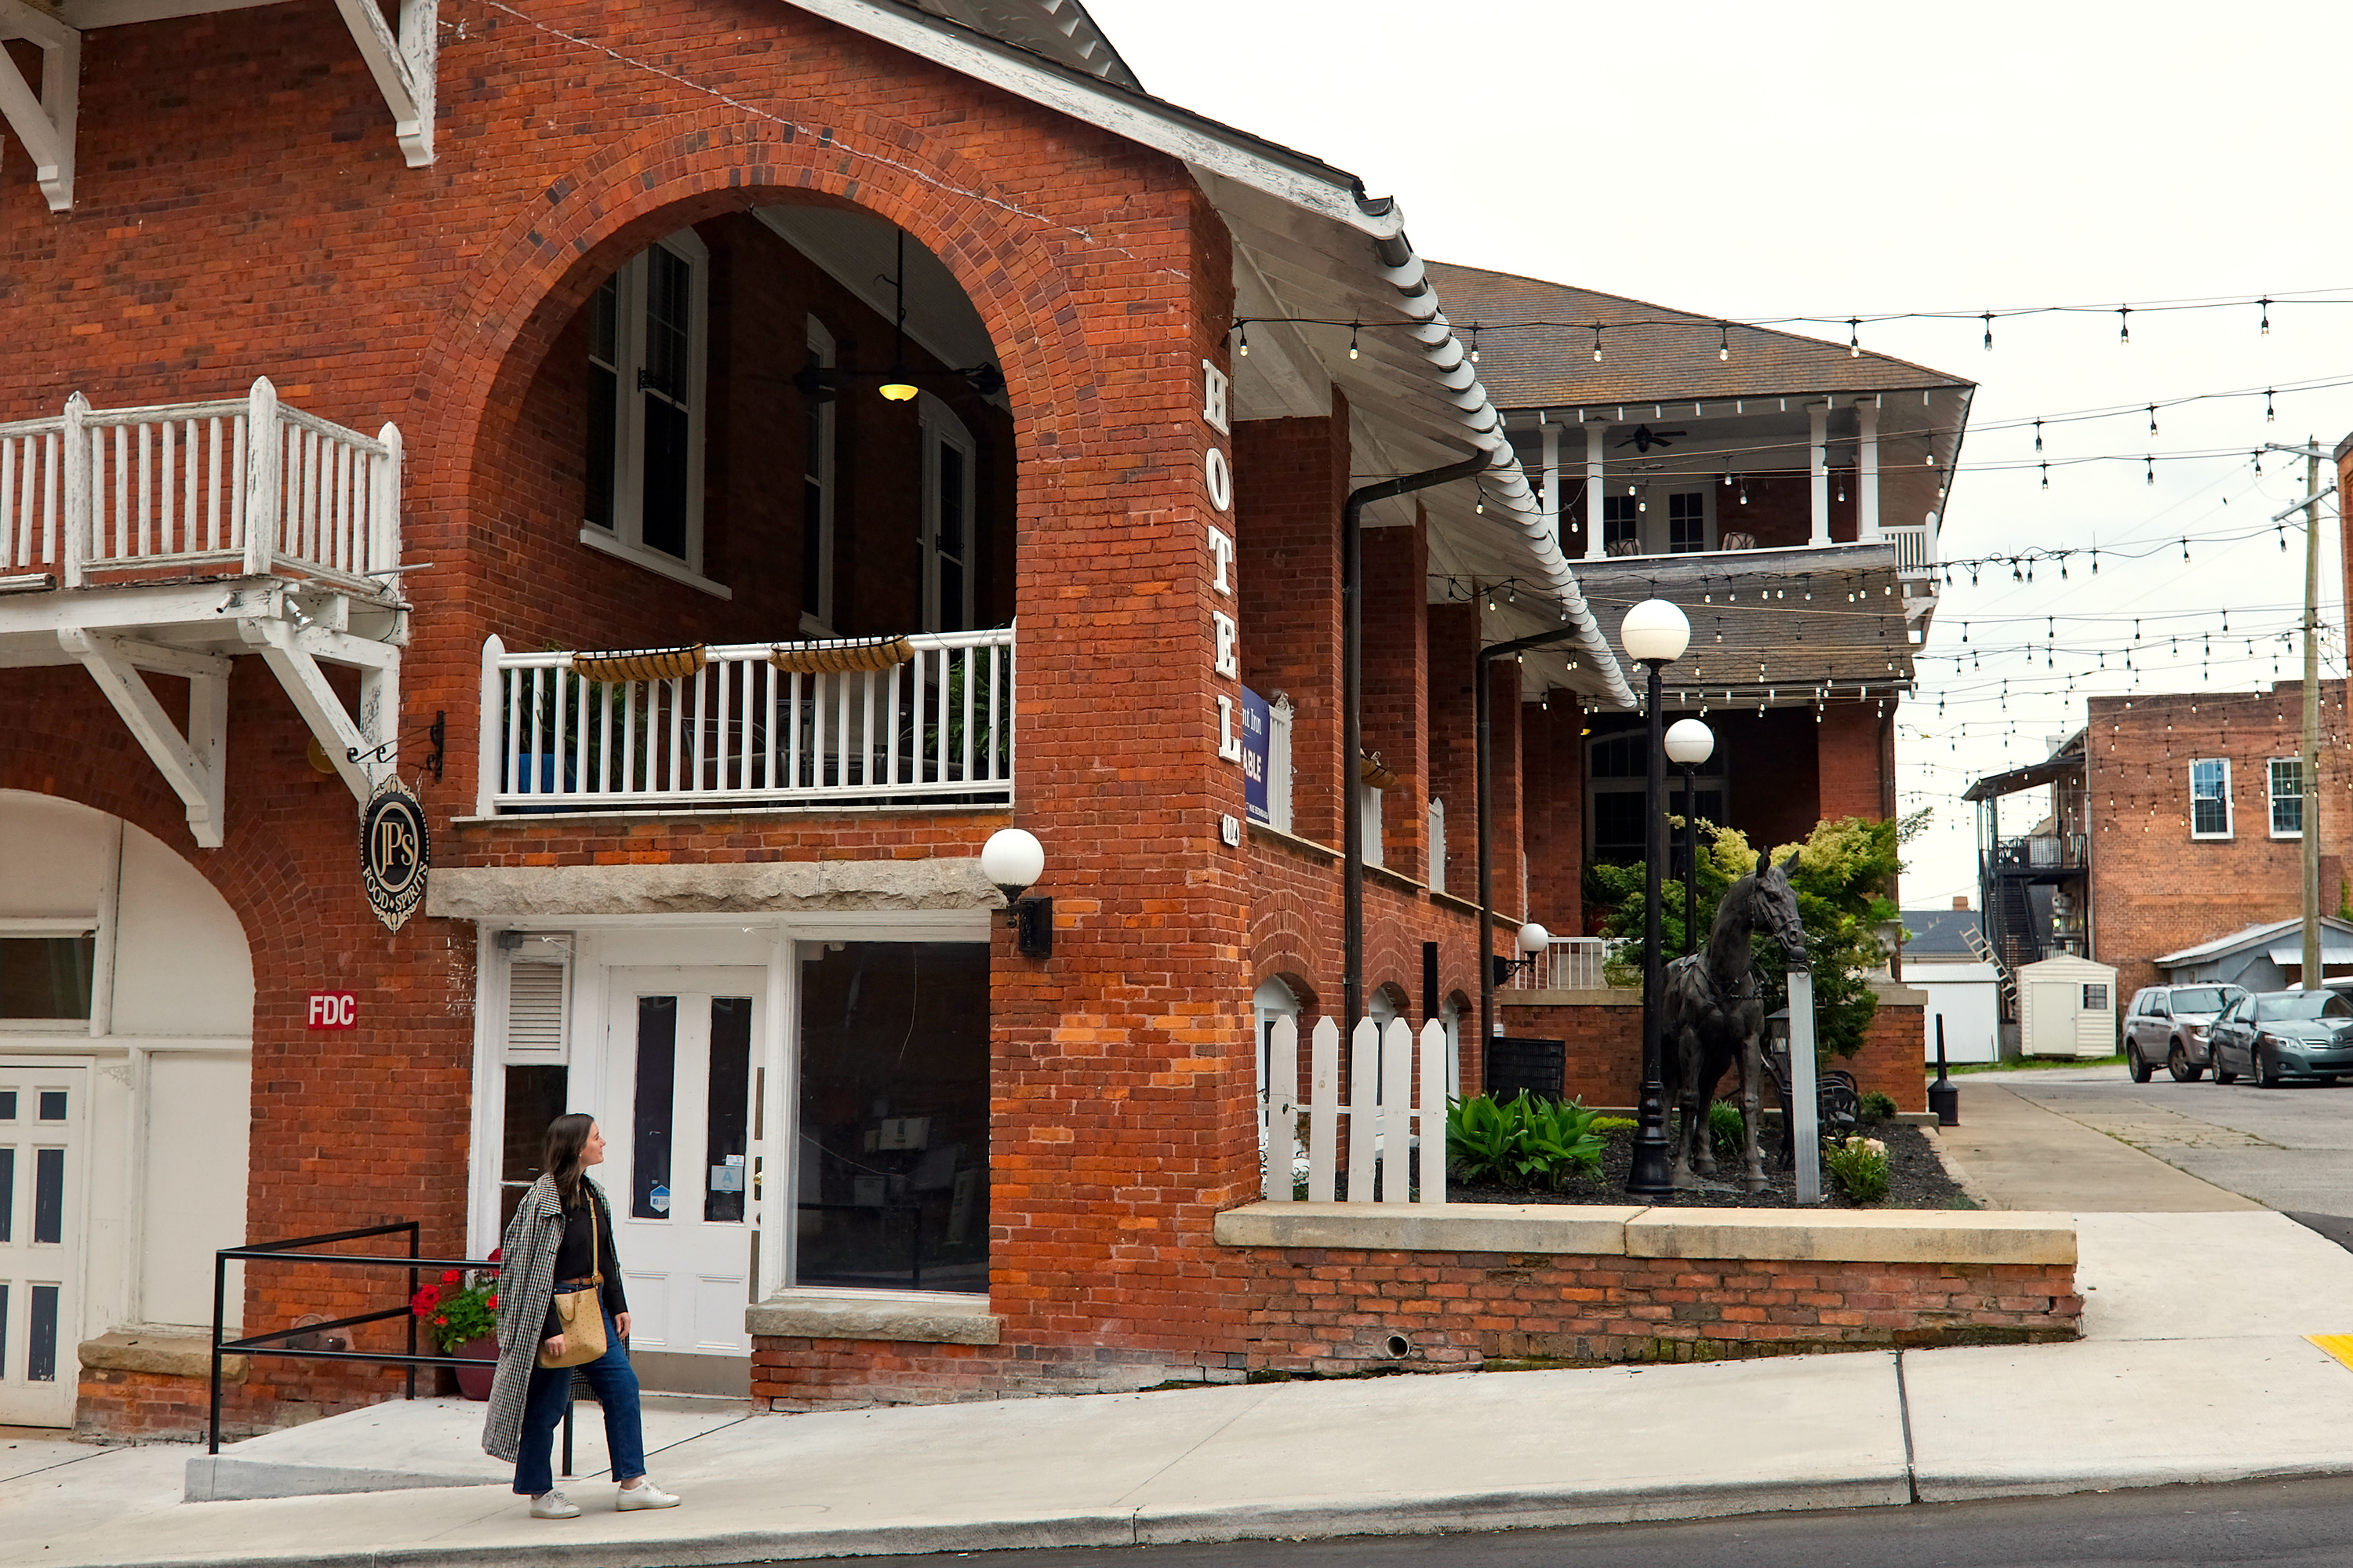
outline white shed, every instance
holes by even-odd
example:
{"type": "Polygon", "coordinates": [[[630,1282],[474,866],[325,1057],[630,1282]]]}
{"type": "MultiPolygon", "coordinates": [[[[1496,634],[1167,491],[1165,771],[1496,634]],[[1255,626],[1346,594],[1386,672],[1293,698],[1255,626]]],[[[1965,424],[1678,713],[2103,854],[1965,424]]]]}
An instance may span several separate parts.
{"type": "Polygon", "coordinates": [[[2017,969],[2023,1053],[2032,1056],[2092,1058],[2111,1055],[2117,1049],[2116,969],[2082,958],[2063,954],[2017,969]]]}

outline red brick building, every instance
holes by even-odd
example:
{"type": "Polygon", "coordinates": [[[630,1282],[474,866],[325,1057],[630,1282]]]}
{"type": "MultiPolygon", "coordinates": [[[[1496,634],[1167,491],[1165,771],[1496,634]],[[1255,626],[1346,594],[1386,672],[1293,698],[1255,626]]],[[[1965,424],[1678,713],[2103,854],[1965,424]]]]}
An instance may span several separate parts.
{"type": "MultiPolygon", "coordinates": [[[[1341,1009],[1345,792],[1365,790],[1362,984],[1372,1011],[1459,1022],[1525,912],[1575,930],[1592,715],[1630,709],[1610,605],[1588,601],[1547,506],[1394,207],[1338,170],[1150,99],[1076,7],[709,0],[410,0],[385,13],[241,0],[74,0],[0,13],[1,47],[41,100],[0,157],[0,545],[1,1132],[21,1142],[16,1250],[0,1215],[0,1422],[158,1429],[186,1425],[192,1385],[105,1346],[119,1326],[183,1341],[209,1318],[212,1248],[415,1219],[428,1254],[488,1251],[556,1109],[600,1116],[648,1383],[795,1401],[1235,1379],[1256,1362],[1243,1266],[1210,1222],[1259,1191],[1260,1018],[1341,1009]],[[420,796],[432,863],[422,906],[395,929],[363,891],[354,812],[396,777],[420,796]],[[1345,505],[1352,488],[1488,455],[1481,476],[1372,504],[1365,515],[1363,752],[1346,757],[1338,657],[1345,505]],[[1472,902],[1472,688],[1481,648],[1543,628],[1567,640],[1521,663],[1493,665],[1495,932],[1472,902]],[[1013,824],[1044,845],[1051,955],[1019,953],[978,852],[1013,824]]],[[[1743,789],[1733,820],[1793,837],[1820,811],[1887,810],[1890,671],[1850,694],[1705,670],[1677,703],[1762,702],[1746,758],[1817,732],[1811,790],[1743,789]]],[[[383,1306],[383,1278],[256,1264],[231,1279],[229,1316],[256,1330],[383,1306]]],[[[1918,567],[1862,537],[1870,557],[1782,569],[1776,589],[1875,594],[1870,659],[1902,646],[1918,567]]],[[[385,1375],[258,1361],[231,1393],[240,1425],[382,1394],[385,1375]]],[[[1745,579],[1738,561],[1675,578],[1685,600],[1745,579]]]]}

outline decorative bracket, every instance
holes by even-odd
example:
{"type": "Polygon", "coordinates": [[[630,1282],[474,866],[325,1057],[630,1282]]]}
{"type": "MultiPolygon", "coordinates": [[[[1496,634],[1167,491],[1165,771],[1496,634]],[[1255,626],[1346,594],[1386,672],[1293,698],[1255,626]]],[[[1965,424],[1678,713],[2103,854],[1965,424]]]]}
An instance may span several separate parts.
{"type": "Polygon", "coordinates": [[[224,830],[224,794],[229,659],[174,649],[79,629],[62,629],[58,634],[61,647],[82,663],[184,803],[192,833],[199,848],[221,848],[224,830]],[[142,669],[187,678],[190,686],[188,732],[184,738],[142,676],[142,669]]]}
{"type": "Polygon", "coordinates": [[[397,764],[396,722],[399,649],[321,628],[301,630],[283,620],[248,619],[237,622],[241,639],[261,655],[308,725],[321,749],[363,807],[374,794],[376,778],[397,764]],[[361,714],[355,722],[321,669],[320,659],[358,666],[361,671],[361,714]]]}
{"type": "Polygon", "coordinates": [[[0,0],[0,39],[16,37],[32,40],[43,52],[39,93],[0,50],[0,115],[23,143],[35,165],[36,178],[51,211],[69,211],[72,205],[81,33],[23,0],[0,0]]]}
{"type": "Polygon", "coordinates": [[[376,0],[334,0],[392,114],[396,135],[409,167],[421,167],[432,163],[438,65],[438,0],[401,0],[397,35],[385,20],[376,0]]]}

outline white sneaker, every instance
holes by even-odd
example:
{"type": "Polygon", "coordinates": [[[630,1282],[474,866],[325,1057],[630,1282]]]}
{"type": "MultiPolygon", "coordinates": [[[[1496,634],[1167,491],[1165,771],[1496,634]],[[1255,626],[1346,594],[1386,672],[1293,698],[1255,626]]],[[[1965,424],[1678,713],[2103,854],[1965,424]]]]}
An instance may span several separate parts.
{"type": "Polygon", "coordinates": [[[617,1493],[617,1510],[623,1511],[634,1510],[664,1509],[679,1506],[681,1499],[676,1495],[664,1492],[648,1479],[641,1479],[637,1486],[621,1489],[617,1493]]]}
{"type": "Polygon", "coordinates": [[[530,1509],[530,1516],[536,1519],[571,1519],[579,1517],[582,1511],[578,1506],[573,1503],[561,1491],[554,1489],[533,1498],[530,1509]]]}

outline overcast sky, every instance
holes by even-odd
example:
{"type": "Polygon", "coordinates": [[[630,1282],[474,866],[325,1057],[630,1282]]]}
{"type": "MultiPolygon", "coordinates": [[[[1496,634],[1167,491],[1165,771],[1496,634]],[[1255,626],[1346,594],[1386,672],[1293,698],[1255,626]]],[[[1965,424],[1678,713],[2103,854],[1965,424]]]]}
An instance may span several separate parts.
{"type": "MultiPolygon", "coordinates": [[[[1428,256],[1556,280],[1732,319],[2099,304],[2105,313],[1996,321],[1989,353],[1978,319],[1867,325],[1864,344],[1980,383],[1942,533],[1947,558],[2096,543],[2104,552],[2096,578],[2083,558],[2016,584],[2007,564],[1946,590],[1897,748],[1905,808],[1936,806],[1936,828],[1911,851],[1905,905],[1937,908],[1975,887],[1974,810],[1956,798],[1972,778],[2045,756],[2049,737],[2082,726],[2084,693],[2255,690],[2299,673],[2301,652],[2276,636],[2295,625],[2303,582],[2301,535],[2200,544],[2196,535],[2249,532],[2303,492],[2302,463],[2267,455],[2259,479],[2246,454],[2266,441],[2335,443],[2353,429],[2353,386],[2278,397],[2271,424],[2261,388],[2353,376],[2353,220],[2331,188],[2352,122],[2332,74],[2353,44],[2353,11],[2340,4],[1978,4],[1958,7],[1572,5],[1466,0],[1445,5],[1332,0],[1086,0],[1150,91],[1345,167],[1402,203],[1413,243],[1428,256]],[[2255,309],[2133,313],[2126,346],[2115,305],[2328,290],[2346,304],[2275,304],[2264,336],[2255,309]],[[2128,415],[2045,428],[2042,454],[2021,420],[2122,405],[2128,415]],[[2256,395],[2167,408],[2167,400],[2246,388],[2256,395]],[[2190,536],[2135,563],[2114,554],[2190,536]],[[2218,450],[2236,458],[2167,461],[2164,454],[2218,450]]],[[[2327,674],[2345,669],[2334,503],[2322,508],[2327,674]]],[[[2258,780],[2236,779],[2242,820],[2260,809],[2258,780]]]]}

